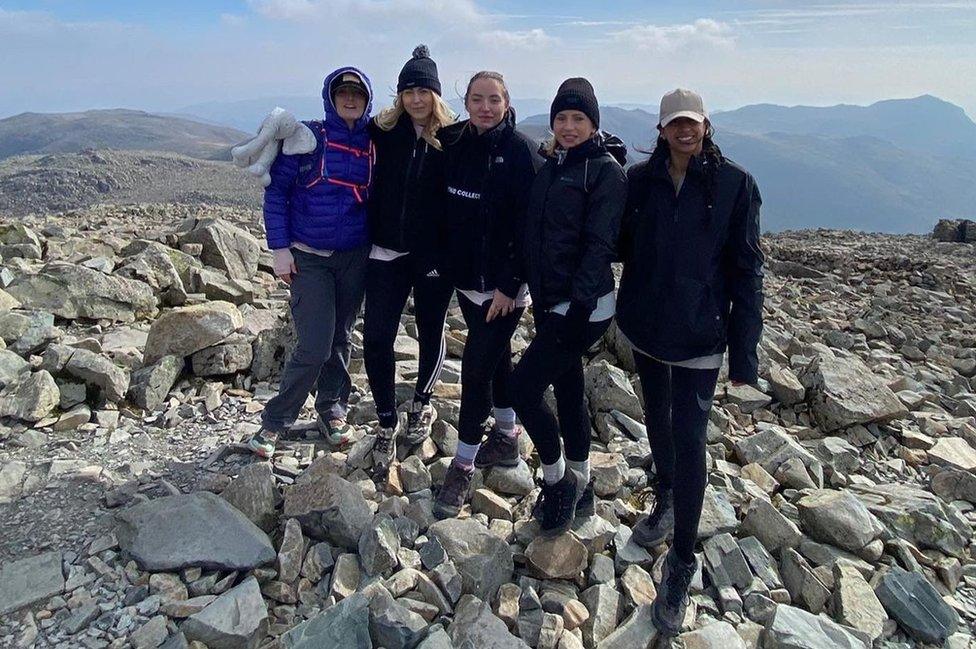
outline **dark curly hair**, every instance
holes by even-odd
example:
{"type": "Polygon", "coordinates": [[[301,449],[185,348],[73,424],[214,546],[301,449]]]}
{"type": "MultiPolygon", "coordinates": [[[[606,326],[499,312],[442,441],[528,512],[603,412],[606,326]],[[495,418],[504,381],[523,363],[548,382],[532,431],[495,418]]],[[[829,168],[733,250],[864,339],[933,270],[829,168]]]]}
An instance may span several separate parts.
{"type": "MultiPolygon", "coordinates": [[[[710,220],[715,199],[716,189],[715,177],[720,166],[724,163],[725,159],[719,147],[715,144],[713,137],[715,132],[711,122],[706,120],[706,131],[703,140],[701,159],[704,171],[705,185],[704,197],[706,212],[706,220],[710,220]]],[[[670,155],[669,145],[663,135],[659,134],[653,149],[649,152],[651,156],[650,161],[651,166],[661,160],[666,160],[670,155]]]]}

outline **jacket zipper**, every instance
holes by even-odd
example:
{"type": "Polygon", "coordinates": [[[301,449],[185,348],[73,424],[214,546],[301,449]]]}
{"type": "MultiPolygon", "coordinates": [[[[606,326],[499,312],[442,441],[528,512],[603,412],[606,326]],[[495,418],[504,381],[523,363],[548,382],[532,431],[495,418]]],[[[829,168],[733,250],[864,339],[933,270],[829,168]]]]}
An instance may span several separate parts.
{"type": "Polygon", "coordinates": [[[481,211],[483,216],[484,230],[481,242],[481,262],[480,291],[484,293],[487,289],[486,277],[488,264],[487,257],[488,238],[490,230],[489,217],[489,212],[487,198],[487,190],[489,186],[494,153],[489,145],[487,165],[487,171],[481,194],[481,211]]]}
{"type": "Polygon", "coordinates": [[[410,161],[407,166],[404,184],[404,189],[399,222],[398,239],[398,243],[402,249],[405,245],[405,228],[406,214],[409,190],[409,186],[411,181],[411,173],[417,154],[418,143],[423,141],[419,139],[414,145],[410,161]]]}

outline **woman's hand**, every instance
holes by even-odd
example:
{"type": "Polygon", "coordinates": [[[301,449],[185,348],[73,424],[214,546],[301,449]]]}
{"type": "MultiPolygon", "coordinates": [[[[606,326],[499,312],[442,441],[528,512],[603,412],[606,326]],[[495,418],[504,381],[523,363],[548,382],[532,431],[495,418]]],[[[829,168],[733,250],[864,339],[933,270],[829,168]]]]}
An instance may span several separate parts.
{"type": "Polygon", "coordinates": [[[287,284],[292,284],[293,275],[295,275],[299,272],[295,263],[294,258],[289,248],[273,249],[274,270],[275,274],[287,284]]]}
{"type": "Polygon", "coordinates": [[[515,300],[507,296],[499,290],[496,289],[486,317],[486,322],[490,322],[497,317],[504,317],[513,311],[515,307],[515,300]]]}

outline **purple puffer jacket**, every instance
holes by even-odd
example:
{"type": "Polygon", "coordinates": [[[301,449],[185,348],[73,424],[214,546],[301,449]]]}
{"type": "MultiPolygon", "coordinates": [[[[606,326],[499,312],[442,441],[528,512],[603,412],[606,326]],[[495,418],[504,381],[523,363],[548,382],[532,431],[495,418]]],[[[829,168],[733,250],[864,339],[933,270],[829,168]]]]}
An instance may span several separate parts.
{"type": "Polygon", "coordinates": [[[333,72],[325,79],[322,92],[325,114],[324,121],[303,122],[314,132],[318,143],[316,149],[309,154],[289,155],[279,153],[270,170],[271,183],[265,190],[263,210],[269,249],[287,248],[296,242],[321,250],[348,250],[365,245],[368,240],[366,203],[375,155],[367,130],[372,100],[372,92],[369,78],[355,67],[344,67],[333,72]],[[351,130],[338,114],[328,90],[335,76],[349,72],[359,75],[369,92],[366,110],[351,130]]]}

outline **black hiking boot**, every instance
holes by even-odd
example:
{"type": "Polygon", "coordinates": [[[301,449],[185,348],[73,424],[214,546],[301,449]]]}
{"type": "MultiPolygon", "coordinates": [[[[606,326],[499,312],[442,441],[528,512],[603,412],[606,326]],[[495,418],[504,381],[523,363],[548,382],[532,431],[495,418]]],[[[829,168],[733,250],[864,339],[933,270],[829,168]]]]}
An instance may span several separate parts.
{"type": "Polygon", "coordinates": [[[672,536],[674,525],[673,498],[671,489],[657,491],[654,508],[649,515],[643,517],[634,525],[632,537],[636,543],[646,548],[652,548],[667,541],[672,536]]]}
{"type": "Polygon", "coordinates": [[[562,479],[551,485],[543,483],[540,499],[542,500],[540,526],[540,534],[544,537],[554,537],[568,530],[575,518],[577,504],[583,492],[579,489],[576,474],[571,470],[566,470],[562,479]]]}
{"type": "Polygon", "coordinates": [[[662,570],[662,576],[652,608],[652,620],[655,626],[662,635],[669,636],[676,636],[680,632],[689,600],[689,587],[698,567],[697,556],[690,564],[682,561],[672,546],[667,553],[662,570]]]}

